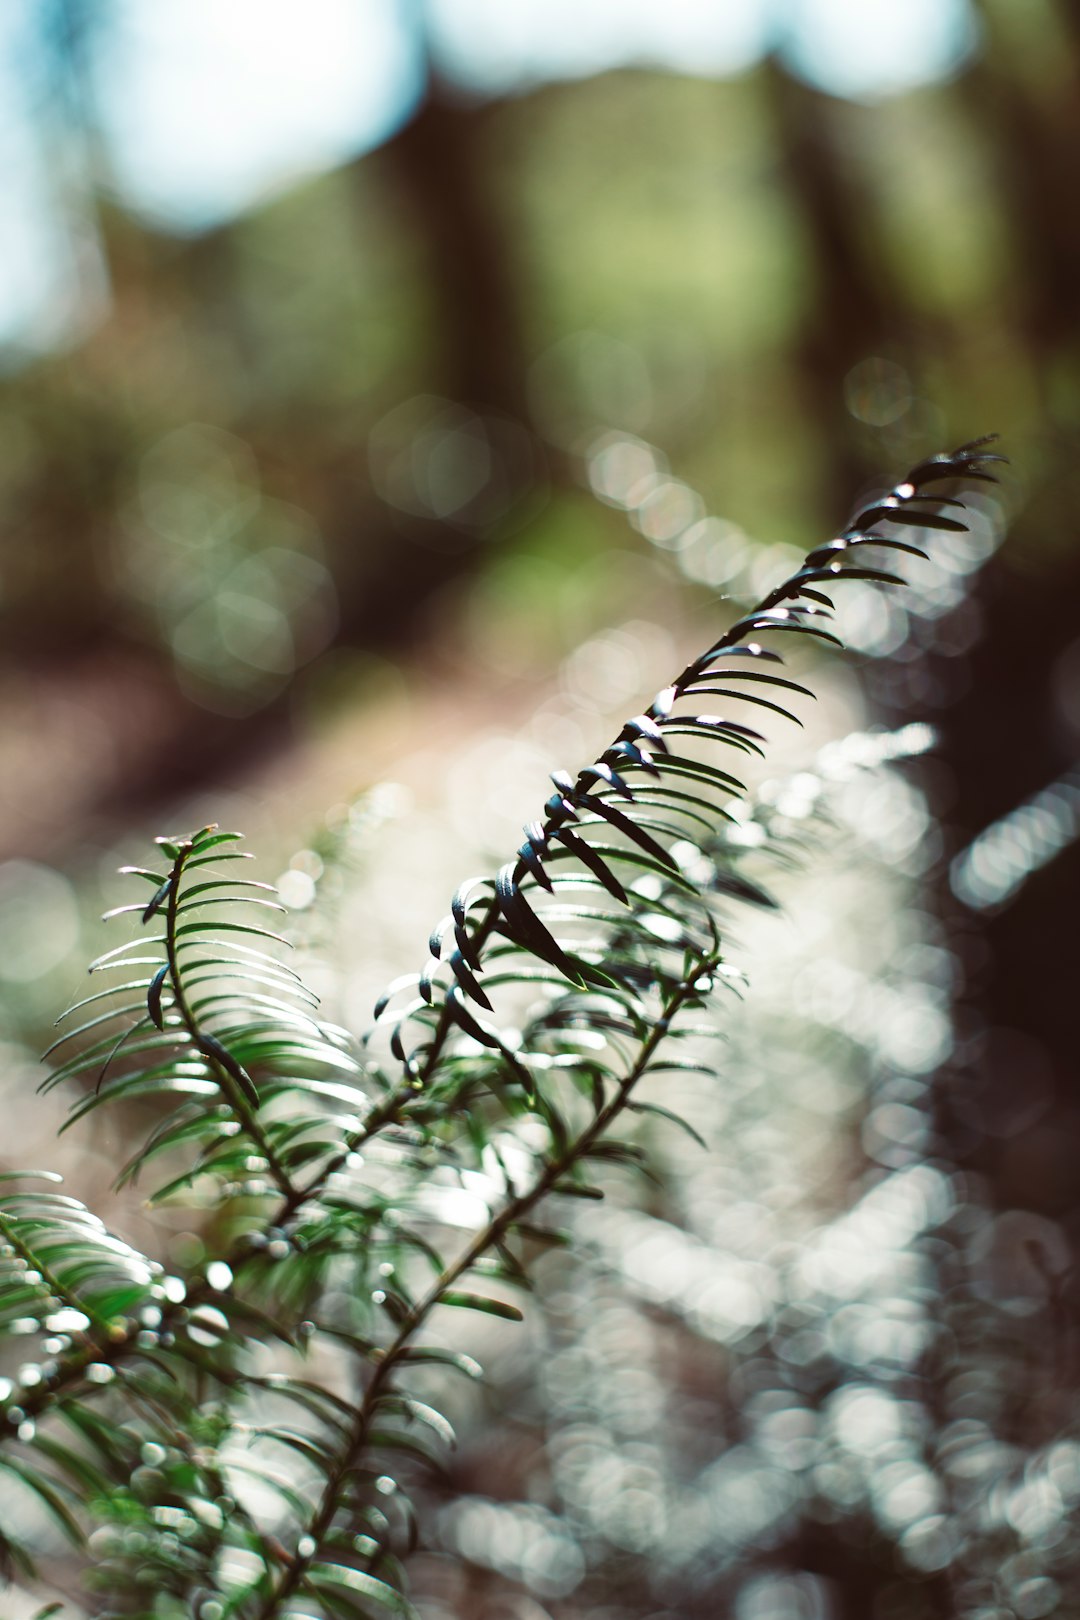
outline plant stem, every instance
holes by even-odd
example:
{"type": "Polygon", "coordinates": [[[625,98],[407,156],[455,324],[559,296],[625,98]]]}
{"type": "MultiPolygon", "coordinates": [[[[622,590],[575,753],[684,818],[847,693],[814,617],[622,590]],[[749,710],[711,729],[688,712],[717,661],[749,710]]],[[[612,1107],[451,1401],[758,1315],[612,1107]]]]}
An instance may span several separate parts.
{"type": "Polygon", "coordinates": [[[296,1189],[265,1134],[255,1112],[243,1091],[208,1042],[186,999],[179,962],[176,930],[183,869],[193,846],[185,842],[180,848],[170,874],[172,879],[168,895],[166,917],[166,949],[174,1006],[188,1035],[211,1070],[224,1097],[245,1131],[257,1145],[267,1164],[268,1170],[284,1199],[288,1200],[296,1195],[296,1189]]]}
{"type": "Polygon", "coordinates": [[[450,1289],[566,1176],[600,1139],[624,1109],[634,1089],[680,1010],[698,991],[699,984],[714,973],[721,957],[718,951],[703,959],[678,987],[644,1039],[631,1069],[619,1083],[615,1094],[574,1141],[546,1167],[530,1189],[510,1199],[445,1270],[422,1300],[413,1305],[402,1321],[397,1334],[378,1361],[357,1414],[351,1439],[327,1482],[316,1513],[304,1534],[315,1543],[316,1551],[304,1559],[297,1556],[257,1613],[256,1620],[271,1620],[278,1608],[296,1589],[337,1513],[344,1482],[361,1459],[380,1397],[411,1341],[450,1289]]]}
{"type": "MultiPolygon", "coordinates": [[[[438,1023],[420,1071],[400,1082],[371,1111],[360,1127],[348,1135],[338,1153],[317,1169],[306,1185],[294,1189],[277,1212],[274,1223],[279,1225],[319,1192],[333,1174],[340,1170],[349,1156],[385,1126],[398,1120],[404,1107],[424,1090],[435,1069],[453,1025],[450,1002],[444,998],[438,1023]]],[[[497,920],[500,908],[497,898],[493,897],[472,939],[477,951],[482,950],[497,920]]]]}

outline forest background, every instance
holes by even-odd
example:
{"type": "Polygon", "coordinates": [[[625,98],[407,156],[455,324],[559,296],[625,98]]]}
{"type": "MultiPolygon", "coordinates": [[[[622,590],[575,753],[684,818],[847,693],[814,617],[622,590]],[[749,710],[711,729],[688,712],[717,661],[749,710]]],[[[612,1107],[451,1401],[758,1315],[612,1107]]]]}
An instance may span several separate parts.
{"type": "MultiPolygon", "coordinates": [[[[1076,433],[1080,394],[1080,11],[1068,0],[775,5],[308,4],[304,7],[46,0],[10,6],[0,20],[5,266],[0,276],[0,1001],[18,1165],[52,1163],[64,1099],[34,1097],[36,1053],[99,943],[97,914],[116,899],[112,872],[155,832],[216,821],[241,826],[292,906],[331,1016],[359,1026],[384,979],[414,966],[457,878],[505,857],[555,765],[573,765],[736,603],[922,454],[995,429],[1013,461],[1002,502],[985,504],[969,545],[945,546],[907,608],[865,591],[844,611],[854,662],[813,664],[822,715],[770,760],[790,820],[828,796],[811,770],[816,745],[841,732],[930,722],[938,741],[917,763],[832,805],[838,866],[781,896],[804,930],[758,965],[759,1021],[739,1034],[749,1079],[716,1108],[710,1160],[667,1147],[678,1192],[628,1202],[591,1236],[594,1274],[548,1279],[564,1360],[539,1379],[553,1341],[497,1342],[505,1374],[473,1421],[419,1572],[431,1615],[691,1615],[733,1605],[741,1620],[790,1614],[1045,1613],[1080,1590],[1058,1560],[1078,1448],[1002,1517],[1018,1547],[968,1569],[963,1514],[908,1470],[879,1502],[849,1456],[793,1503],[770,1476],[814,1441],[792,1370],[829,1317],[838,1372],[823,1425],[872,1472],[917,1355],[897,1352],[904,1326],[946,1308],[950,1287],[939,1249],[890,1279],[895,1340],[870,1344],[867,1323],[884,1308],[854,1259],[833,1263],[829,1308],[790,1284],[791,1261],[903,1172],[929,1171],[946,1202],[968,1295],[994,1319],[959,1421],[995,1431],[977,1479],[1033,1483],[1032,1460],[1067,1442],[1075,1398],[1076,1070],[1068,931],[1080,886],[1076,762],[1080,725],[1076,433]],[[680,1491],[657,1430],[705,1433],[718,1503],[755,1501],[719,1552],[674,1533],[680,1491]],[[750,1268],[728,1276],[728,1312],[699,1318],[656,1290],[681,1242],[750,1268]],[[633,1561],[662,1513],[652,1571],[643,1589],[633,1561]],[[619,1263],[649,1236],[652,1265],[619,1263]],[[606,1299],[587,1325],[566,1305],[606,1299]],[[1031,1403],[1007,1405],[1020,1368],[1031,1403]]],[[[105,1192],[120,1151],[113,1120],[68,1139],[65,1164],[82,1197],[140,1240],[187,1255],[200,1235],[105,1192]]]]}

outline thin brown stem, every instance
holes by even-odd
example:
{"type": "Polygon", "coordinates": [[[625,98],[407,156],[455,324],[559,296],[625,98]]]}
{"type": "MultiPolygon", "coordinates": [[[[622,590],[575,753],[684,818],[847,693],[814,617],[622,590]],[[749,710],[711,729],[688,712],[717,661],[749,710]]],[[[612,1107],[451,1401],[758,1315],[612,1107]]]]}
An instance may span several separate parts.
{"type": "Polygon", "coordinates": [[[444,1271],[423,1298],[414,1304],[403,1319],[395,1337],[379,1358],[358,1411],[350,1441],[324,1487],[317,1510],[304,1534],[316,1550],[304,1558],[297,1556],[258,1612],[256,1620],[271,1620],[279,1607],[295,1591],[332,1524],[347,1476],[356,1468],[366,1446],[380,1397],[415,1335],[453,1287],[489,1249],[501,1243],[502,1239],[541,1202],[592,1148],[624,1110],[633,1091],[681,1008],[697,993],[700,983],[714,973],[720,957],[718,952],[702,960],[676,990],[642,1042],[635,1061],[605,1106],[599,1110],[588,1127],[546,1166],[531,1188],[511,1198],[444,1271]]]}

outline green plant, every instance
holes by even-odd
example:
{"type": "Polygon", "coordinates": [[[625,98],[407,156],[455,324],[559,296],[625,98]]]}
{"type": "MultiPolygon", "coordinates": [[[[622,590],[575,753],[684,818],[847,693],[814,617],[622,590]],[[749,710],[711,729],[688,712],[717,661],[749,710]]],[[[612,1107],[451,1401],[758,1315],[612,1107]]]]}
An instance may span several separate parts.
{"type": "Polygon", "coordinates": [[[555,772],[554,793],[500,874],[463,883],[431,937],[428,966],[386,992],[362,1048],[318,1018],[312,997],[279,955],[284,938],[254,919],[282,909],[267,886],[236,874],[238,835],[213,828],[158,841],[159,861],[126,873],[149,892],[110,915],[137,918],[140,932],[93,963],[90,972],[121,979],[71,1008],[47,1086],[80,1084],[71,1123],[113,1102],[153,1109],[152,1123],[119,1179],[154,1179],[153,1199],[187,1201],[205,1221],[203,1258],[182,1276],[130,1247],[39,1174],[9,1172],[1,1216],[0,1339],[32,1353],[5,1388],[3,1469],[10,1493],[2,1546],[6,1573],[29,1575],[31,1537],[19,1530],[32,1503],[87,1561],[97,1614],[247,1619],[407,1612],[402,1564],[419,1536],[410,1498],[417,1478],[443,1461],[453,1430],[429,1395],[433,1371],[480,1372],[452,1340],[455,1310],[517,1320],[533,1257],[562,1241],[560,1199],[598,1199],[611,1169],[647,1169],[640,1144],[626,1136],[636,1116],[655,1115],[694,1130],[663,1104],[663,1076],[701,1067],[693,1042],[717,993],[741,985],[724,936],[729,906],[772,907],[773,899],[744,868],[745,845],[726,834],[745,785],[714,759],[717,748],[760,755],[763,737],[746,723],[698,712],[699,699],[719,697],[792,719],[791,696],[811,695],[755,637],[776,631],[831,640],[829,587],[852,578],[892,586],[900,577],[862,559],[873,548],[925,555],[896,528],[963,530],[962,501],[937,491],[944,481],[994,479],[985,438],[921,463],[698,656],[577,778],[555,772]],[[458,1246],[446,1202],[466,1177],[472,1226],[458,1246]]]}

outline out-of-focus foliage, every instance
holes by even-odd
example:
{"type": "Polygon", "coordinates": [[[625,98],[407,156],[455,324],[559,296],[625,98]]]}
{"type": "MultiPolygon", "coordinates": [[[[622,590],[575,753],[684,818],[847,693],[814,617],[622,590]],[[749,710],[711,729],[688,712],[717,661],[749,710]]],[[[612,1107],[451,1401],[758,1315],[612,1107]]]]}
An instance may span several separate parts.
{"type": "MultiPolygon", "coordinates": [[[[862,105],[816,92],[771,59],[723,80],[633,68],[489,101],[466,99],[438,69],[447,29],[433,25],[428,92],[415,113],[384,146],[198,235],[177,238],[118,205],[130,186],[115,61],[134,48],[130,13],[57,2],[56,25],[22,47],[36,92],[38,153],[67,152],[69,181],[50,201],[89,244],[81,260],[87,314],[77,344],[32,360],[15,345],[0,393],[0,494],[6,538],[3,561],[5,781],[26,779],[107,826],[119,802],[164,801],[216,777],[227,759],[303,733],[340,689],[362,690],[372,654],[444,611],[443,587],[467,562],[529,554],[535,533],[561,536],[562,554],[610,545],[615,530],[576,493],[589,449],[603,432],[634,432],[659,445],[719,518],[761,540],[809,543],[816,520],[884,459],[904,460],[988,418],[1020,449],[1029,482],[1065,493],[1061,464],[1077,409],[1071,298],[1057,298],[1078,258],[1066,197],[1075,150],[1067,36],[1051,66],[1051,7],[988,7],[975,49],[954,81],[862,105]],[[110,746],[92,748],[48,675],[73,663],[88,726],[110,746]],[[14,669],[29,657],[43,674],[29,690],[14,669]],[[116,720],[118,691],[140,693],[116,720]]],[[[10,792],[0,822],[10,852],[66,852],[72,841],[68,811],[31,819],[10,792]]],[[[1025,538],[1035,568],[1052,566],[1051,524],[1025,538]]]]}

